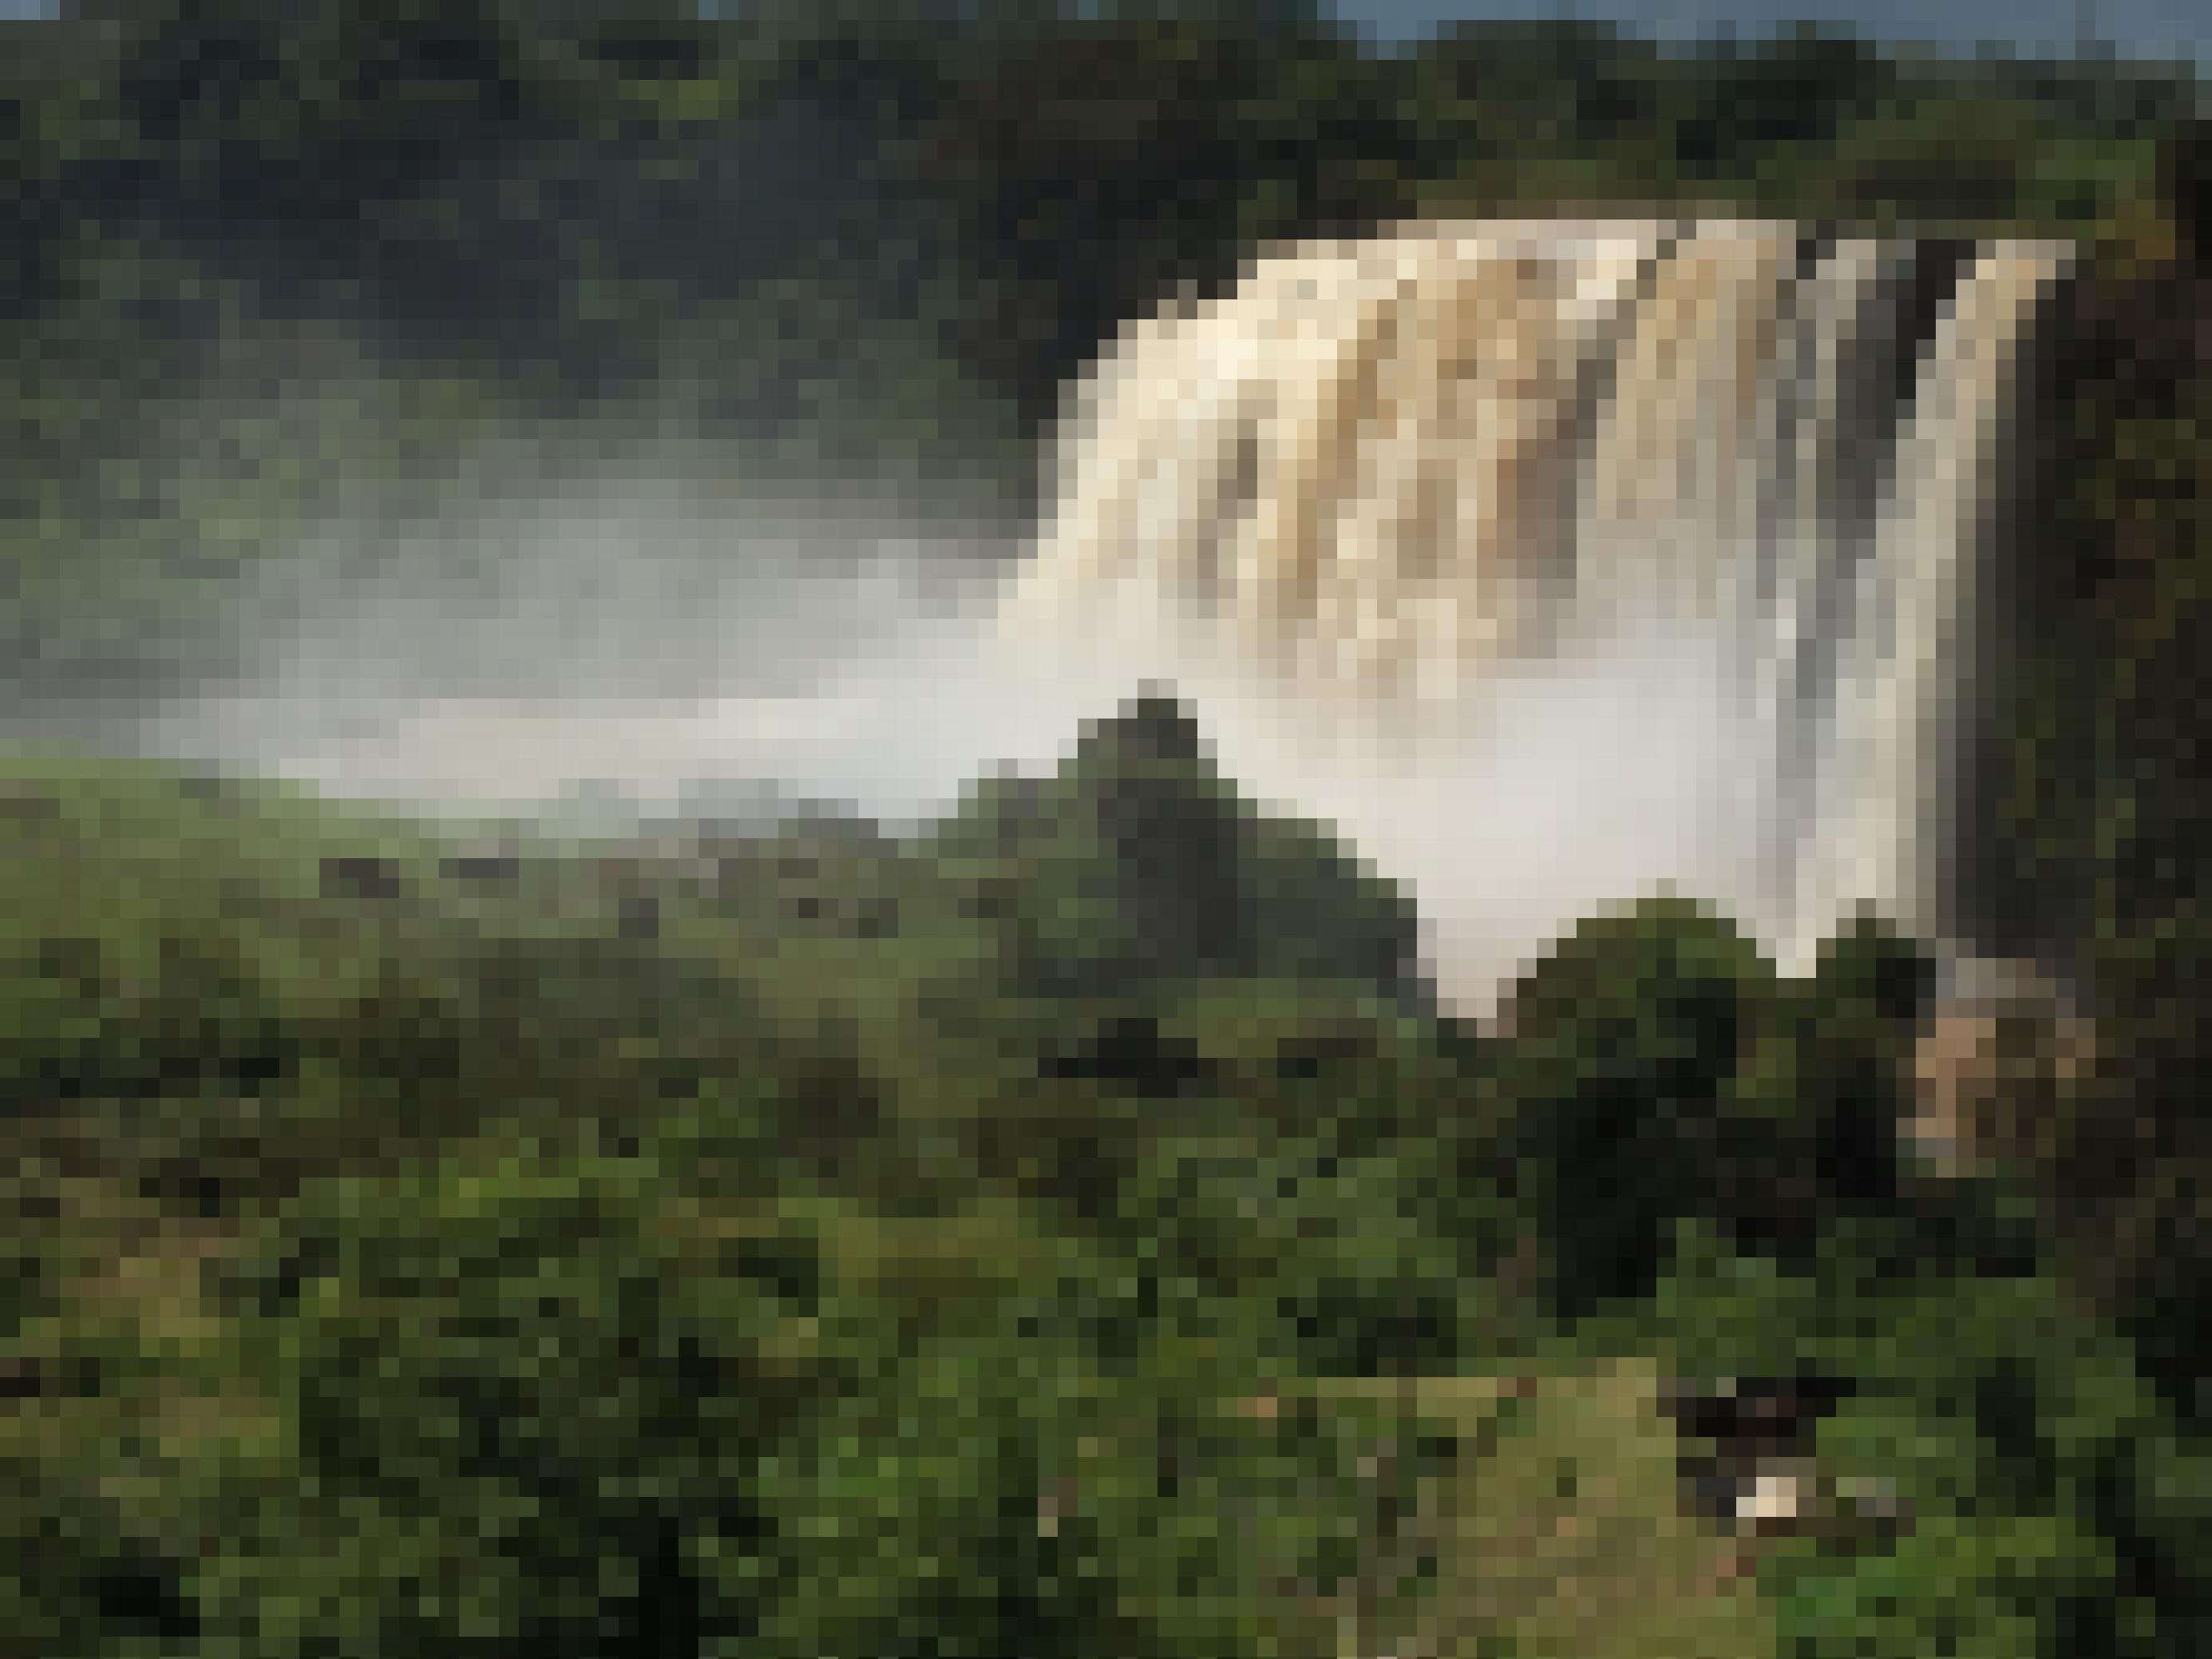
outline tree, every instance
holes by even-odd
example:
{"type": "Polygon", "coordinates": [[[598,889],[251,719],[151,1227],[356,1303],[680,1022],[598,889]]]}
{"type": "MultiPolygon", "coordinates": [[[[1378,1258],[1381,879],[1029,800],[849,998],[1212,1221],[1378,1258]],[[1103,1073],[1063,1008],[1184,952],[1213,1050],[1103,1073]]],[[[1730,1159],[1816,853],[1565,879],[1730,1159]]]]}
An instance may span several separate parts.
{"type": "Polygon", "coordinates": [[[1124,320],[1148,314],[1186,284],[1202,291],[1229,281],[1252,247],[1279,238],[1372,222],[1399,206],[1400,125],[1349,39],[1293,21],[1286,27],[1239,12],[1183,15],[1135,14],[1070,19],[990,41],[967,64],[926,137],[929,180],[958,225],[971,283],[971,304],[955,325],[955,349],[1034,421],[1051,418],[1066,383],[1124,320]]]}
{"type": "Polygon", "coordinates": [[[1511,990],[1504,1017],[1512,1034],[1504,1073],[1519,1119],[1520,1157],[1551,1254],[1553,1291],[1559,1312],[1571,1319],[1612,1298],[1644,1294],[1657,1279],[1668,1228],[1676,1217],[1705,1212],[1716,1181],[1715,1158],[1761,1158],[1771,1146],[1729,1145],[1721,1119],[1725,1092],[1749,1051],[1771,993],[1771,972],[1749,943],[1692,902],[1662,898],[1583,923],[1511,990]]]}

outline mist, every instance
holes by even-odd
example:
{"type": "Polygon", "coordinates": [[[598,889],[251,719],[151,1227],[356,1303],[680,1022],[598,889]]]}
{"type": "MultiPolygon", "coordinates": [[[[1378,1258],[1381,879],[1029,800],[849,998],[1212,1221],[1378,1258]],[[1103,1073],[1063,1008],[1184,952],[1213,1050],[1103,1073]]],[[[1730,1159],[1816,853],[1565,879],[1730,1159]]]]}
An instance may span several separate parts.
{"type": "Polygon", "coordinates": [[[1723,641],[1679,633],[1609,641],[1497,679],[1445,729],[1409,734],[1179,644],[1170,619],[1099,618],[1063,633],[1035,632],[1006,601],[1033,550],[1034,532],[1007,514],[919,500],[878,483],[780,485],[702,477],[691,453],[586,478],[509,459],[485,468],[480,495],[425,498],[314,529],[258,606],[273,624],[240,672],[134,719],[107,742],[150,757],[296,781],[325,794],[437,817],[559,813],[582,802],[649,819],[818,802],[908,830],[952,808],[974,781],[997,770],[1046,771],[1144,689],[1170,688],[1196,716],[1218,766],[1256,811],[1320,824],[1410,892],[1429,923],[1430,965],[1462,1006],[1486,1012],[1499,985],[1543,951],[1562,923],[1667,885],[1743,908],[1759,782],[1743,771],[1745,718],[1725,678],[1723,641]]]}
{"type": "Polygon", "coordinates": [[[975,609],[1015,545],[1006,515],[866,483],[765,482],[733,447],[710,475],[695,443],[627,456],[592,477],[567,458],[530,455],[518,441],[439,490],[392,491],[370,508],[307,529],[298,545],[264,562],[271,574],[239,603],[258,623],[237,668],[125,722],[109,739],[150,757],[294,778],[336,796],[383,800],[430,812],[526,808],[584,784],[616,788],[643,806],[667,806],[696,781],[801,773],[841,796],[880,804],[888,763],[821,767],[806,758],[811,733],[854,720],[828,689],[872,664],[889,644],[933,635],[975,609]]]}

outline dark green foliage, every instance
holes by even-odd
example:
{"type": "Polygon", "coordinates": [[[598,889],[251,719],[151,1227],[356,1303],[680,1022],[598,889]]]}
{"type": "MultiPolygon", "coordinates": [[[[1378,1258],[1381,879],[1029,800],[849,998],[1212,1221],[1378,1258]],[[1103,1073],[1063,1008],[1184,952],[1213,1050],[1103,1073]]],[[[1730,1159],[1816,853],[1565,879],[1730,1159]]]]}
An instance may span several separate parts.
{"type": "Polygon", "coordinates": [[[2146,1492],[2143,1436],[2162,1413],[2123,1350],[2080,1316],[2058,1279],[2047,1275],[2000,1279],[1931,1271],[1909,1285],[1867,1278],[1850,1265],[1800,1281],[1729,1256],[1707,1238],[1688,1238],[1654,1307],[1656,1328],[1669,1331],[1686,1375],[1723,1377],[1810,1364],[1853,1377],[1853,1392],[1818,1429],[1818,1454],[1844,1482],[1880,1479],[1911,1513],[1911,1525],[1887,1534],[1811,1536],[1779,1549],[1765,1577],[1789,1653],[1924,1653],[1932,1631],[1961,1651],[2026,1656],[2057,1651],[2147,1656],[2191,1650],[2202,1638],[2203,1577],[2193,1566],[2175,1571],[2172,1528],[2205,1492],[2203,1453],[2160,1439],[2171,1463],[2159,1499],[2146,1492]]]}
{"type": "Polygon", "coordinates": [[[256,1651],[284,1651],[335,1626],[328,1614],[289,1634],[261,1615],[270,1590],[319,1584],[362,1650],[433,1650],[487,1636],[504,1652],[611,1642],[622,1651],[665,1651],[673,1627],[730,1626],[744,1609],[724,1602],[697,1563],[724,1538],[755,1544],[763,1527],[747,1470],[797,1413],[836,1388],[837,1354],[777,1348],[778,1334],[817,1311],[791,1241],[727,1241],[649,1228],[623,1162],[568,1167],[512,1150],[454,1158],[426,1186],[333,1187],[299,1216],[319,1240],[270,1351],[267,1386],[286,1404],[304,1482],[271,1493],[235,1541],[210,1619],[256,1651]],[[434,1606],[394,1591],[427,1573],[445,1595],[434,1606]]]}
{"type": "Polygon", "coordinates": [[[1402,127],[1389,104],[1387,69],[1363,59],[1347,36],[1293,22],[1287,25],[1178,9],[1168,17],[1145,9],[1018,31],[976,52],[928,129],[933,179],[958,223],[974,284],[954,333],[957,347],[1032,421],[1054,417],[1066,382],[1127,318],[1149,313],[1180,291],[1201,292],[1227,282],[1252,246],[1281,238],[1372,224],[1405,204],[1402,127]]]}
{"type": "Polygon", "coordinates": [[[2196,872],[2212,852],[2212,802],[2199,762],[2212,609],[2205,574],[2206,394],[2203,270],[2157,246],[2166,234],[2191,237],[2187,128],[2169,137],[2164,165],[2172,226],[2144,226],[2106,248],[2075,297],[2074,353],[2060,368],[2075,424],[2054,437],[2052,468],[2067,483],[2052,511],[2071,619],[2043,695],[2057,713],[2029,727],[2022,769],[2043,783],[2039,816],[2046,854],[2084,872],[2075,956],[2098,1031],[2099,1058],[2089,1076],[2049,1103],[2028,1161],[2045,1208],[2057,1219],[2084,1289],[2129,1324],[2175,1397],[2202,1415],[2203,1346],[2186,1310],[2207,1291],[2200,1218],[2211,1158],[2199,1109],[2207,1074],[2207,913],[2196,872]],[[2056,787],[2052,769],[2091,781],[2087,788],[2056,787]],[[2055,755],[2030,746],[2056,731],[2055,755]]]}
{"type": "Polygon", "coordinates": [[[1254,954],[1258,897],[1241,862],[1240,801],[1200,755],[1195,726],[1176,705],[1162,697],[1146,701],[1089,734],[1056,787],[1055,846],[1035,866],[1048,877],[1023,893],[1019,922],[1032,954],[1013,969],[1051,995],[1109,998],[1162,980],[1249,971],[1254,954]]]}
{"type": "Polygon", "coordinates": [[[1085,734],[1068,765],[1050,781],[996,780],[977,789],[930,843],[969,883],[963,909],[998,936],[1007,992],[1078,1000],[1118,1000],[1203,981],[1240,978],[1330,981],[1387,997],[1411,994],[1418,921],[1401,895],[1313,828],[1263,818],[1216,772],[1189,712],[1170,696],[1150,696],[1085,734]]]}
{"type": "Polygon", "coordinates": [[[289,8],[246,0],[222,0],[213,5],[156,9],[122,46],[116,88],[142,161],[189,211],[264,227],[287,215],[344,228],[365,208],[414,196],[441,176],[519,138],[542,132],[561,103],[561,78],[522,18],[496,0],[433,8],[402,0],[362,5],[289,8]]]}
{"type": "Polygon", "coordinates": [[[364,830],[302,803],[119,772],[92,779],[18,775],[9,831],[40,859],[48,903],[136,859],[147,902],[70,933],[18,894],[23,969],[10,981],[17,1248],[0,1374],[42,1429],[0,1444],[24,1547],[3,1589],[28,1653],[154,1643],[179,1652],[874,1651],[1322,1655],[1353,1585],[1370,1619],[1397,1605],[1370,1577],[1406,1512],[1373,1460],[1406,1428],[1296,1409],[1271,1392],[1302,1377],[1478,1374],[1505,1356],[1678,1345],[1701,1366],[1774,1370],[1808,1358],[1870,1382],[1869,1415],[1838,1420],[1886,1472],[1911,1438],[1913,1493],[1946,1522],[1883,1553],[1791,1566],[1777,1590],[1804,1621],[1912,1575],[1915,1616],[2040,1640],[2118,1607],[2157,1641],[2201,1592],[2182,1540],[2192,1498],[2120,1455],[2128,1433],[2177,1431],[2134,1387],[2125,1347],[2079,1325],[2094,1371],[2069,1371],[2035,1254],[1990,1277],[1968,1190],[1915,1208],[1887,1137],[1926,963],[1871,926],[1838,942],[1812,982],[1787,987],[1725,923],[1670,901],[1591,922],[1529,974],[1505,1037],[1448,1026],[1370,981],[1356,861],[1320,838],[1278,837],[1267,854],[1310,909],[1267,918],[1318,970],[1268,980],[1181,935],[1086,988],[1006,996],[1005,922],[1100,882],[1107,921],[1188,877],[1144,830],[1179,812],[1210,882],[1238,882],[1255,824],[1183,714],[1163,701],[1094,733],[1058,776],[981,792],[963,817],[912,843],[830,823],[722,849],[707,876],[682,849],[511,846],[491,873],[430,837],[364,830]],[[2045,1551],[2029,1610],[2006,1613],[2011,1548],[2045,1551]],[[843,920],[788,901],[833,891],[851,902],[843,920]],[[895,935],[851,922],[894,899],[895,935]]]}
{"type": "Polygon", "coordinates": [[[1923,946],[1863,917],[1858,923],[1824,947],[1815,978],[1796,1002],[1793,1035],[1801,1060],[1793,1079],[1821,1200],[1861,1214],[1886,1211],[1899,1202],[1900,1124],[1913,1109],[1906,1080],[1910,1046],[1935,1007],[1936,963],[1923,946]]]}
{"type": "Polygon", "coordinates": [[[1119,890],[1110,908],[1152,957],[1141,968],[1153,979],[1191,965],[1200,970],[1233,975],[1252,971],[1258,899],[1239,863],[1243,829],[1241,803],[1228,787],[1205,791],[1201,772],[1204,758],[1195,720],[1170,697],[1143,697],[1074,758],[1075,787],[1093,795],[1097,829],[1114,861],[1119,890]]]}
{"type": "Polygon", "coordinates": [[[1582,926],[1515,988],[1506,1015],[1513,1034],[1512,1074],[1523,1124],[1519,1157],[1557,1252],[1551,1267],[1559,1310],[1572,1318],[1608,1298],[1647,1292],[1661,1267],[1660,1248],[1673,1218],[1704,1209],[1692,1188],[1725,1177],[1728,1159],[1765,1153],[1769,1146],[1730,1145],[1720,1103],[1753,1037],[1764,967],[1753,946],[1688,902],[1664,900],[1582,926]]]}
{"type": "Polygon", "coordinates": [[[1814,978],[1784,982],[1733,929],[1686,902],[1664,899],[1582,927],[1522,981],[1509,1008],[1514,1038],[1502,1063],[1506,1091],[1516,1109],[1517,1188],[1553,1244],[1547,1271],[1556,1310],[1570,1320],[1649,1291],[1665,1270],[1675,1227],[1686,1220],[1716,1228],[1733,1248],[1809,1272],[1823,1261],[1884,1279],[1963,1265],[1995,1275],[2033,1270],[2040,1245],[2003,1177],[1932,1184],[1919,1180],[1900,1127],[1913,1112],[1910,1064],[1932,993],[1934,966],[1920,946],[1867,920],[1826,946],[1814,978]]]}

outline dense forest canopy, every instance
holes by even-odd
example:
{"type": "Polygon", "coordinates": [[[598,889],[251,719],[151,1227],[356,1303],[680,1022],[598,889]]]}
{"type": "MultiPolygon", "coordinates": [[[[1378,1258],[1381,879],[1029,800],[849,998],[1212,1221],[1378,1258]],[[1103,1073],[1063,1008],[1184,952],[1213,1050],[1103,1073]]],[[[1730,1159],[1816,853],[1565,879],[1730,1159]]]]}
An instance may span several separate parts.
{"type": "MultiPolygon", "coordinates": [[[[1528,972],[1494,1031],[1441,1016],[1413,965],[1419,919],[1357,848],[1240,799],[1186,710],[1159,698],[1086,735],[1056,772],[981,779],[951,815],[908,834],[830,811],[563,837],[533,822],[434,827],[205,771],[13,752],[0,781],[0,1654],[1370,1655],[1402,1638],[1460,1653],[2176,1656],[2212,1638],[2203,1343],[2212,922],[2208,846],[2207,141],[2198,84],[2171,66],[1917,57],[1814,27],[1747,43],[1665,47],[1598,24],[1471,22],[1388,50],[1297,3],[1057,8],[1041,0],[695,6],[493,0],[91,0],[0,32],[0,709],[140,708],[252,668],[306,526],[434,519],[526,446],[547,476],[610,453],[1030,510],[1068,385],[1119,325],[1287,240],[1426,216],[1683,209],[2079,239],[2015,654],[1992,674],[2003,726],[1992,880],[2061,919],[2099,1033],[2096,1064],[2064,1075],[2007,1026],[1990,1160],[1938,1178],[1903,1133],[1935,965],[1871,919],[1787,981],[1724,919],[1669,901],[1591,919],[1528,972]],[[1730,1536],[1681,1512],[1662,1379],[1845,1376],[1816,1435],[1829,1509],[1792,1536],[1730,1536]]],[[[397,538],[370,532],[331,556],[373,566],[397,538]]]]}

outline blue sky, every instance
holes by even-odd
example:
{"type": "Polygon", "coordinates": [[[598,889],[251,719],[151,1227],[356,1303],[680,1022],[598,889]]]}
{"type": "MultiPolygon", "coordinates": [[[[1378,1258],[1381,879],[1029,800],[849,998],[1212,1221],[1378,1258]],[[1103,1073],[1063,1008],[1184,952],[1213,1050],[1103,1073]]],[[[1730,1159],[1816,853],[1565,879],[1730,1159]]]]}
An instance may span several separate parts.
{"type": "MultiPolygon", "coordinates": [[[[1454,4],[1449,0],[1338,0],[1340,15],[1372,27],[1385,38],[1400,39],[1431,32],[1439,21],[1466,15],[1536,17],[1576,15],[1616,20],[1639,32],[1687,40],[1729,25],[1745,34],[1760,33],[1804,18],[1838,22],[1874,38],[1928,40],[1948,46],[1970,46],[1983,40],[2007,41],[2024,56],[2054,47],[2070,52],[2080,27],[2079,0],[1650,0],[1610,4],[1583,0],[1490,0],[1480,4],[1454,4]]],[[[2200,56],[2212,27],[2206,0],[2091,0],[2095,33],[2128,56],[2200,56]]]]}
{"type": "MultiPolygon", "coordinates": [[[[1567,15],[1613,19],[1640,32],[1686,40],[1727,25],[1749,35],[1807,16],[1844,24],[1873,38],[1929,40],[1954,47],[1986,40],[2008,41],[2024,55],[2053,48],[2069,51],[2076,37],[2082,0],[1517,0],[1453,3],[1453,0],[1337,0],[1340,14],[1392,40],[1431,33],[1439,21],[1466,15],[1550,17],[1567,15]]],[[[2211,29],[2205,0],[2088,0],[2098,36],[2129,56],[2200,56],[2211,29]]],[[[0,0],[0,16],[25,16],[52,9],[41,0],[0,0]]]]}

